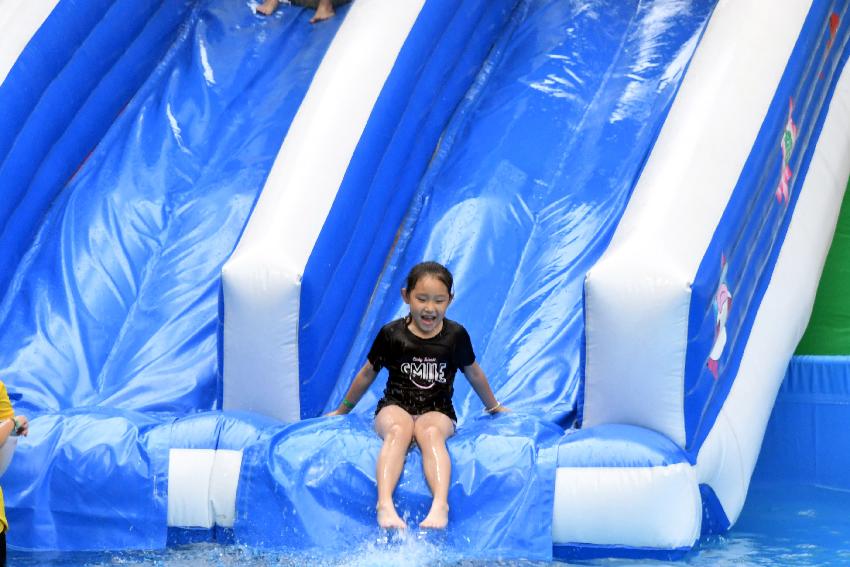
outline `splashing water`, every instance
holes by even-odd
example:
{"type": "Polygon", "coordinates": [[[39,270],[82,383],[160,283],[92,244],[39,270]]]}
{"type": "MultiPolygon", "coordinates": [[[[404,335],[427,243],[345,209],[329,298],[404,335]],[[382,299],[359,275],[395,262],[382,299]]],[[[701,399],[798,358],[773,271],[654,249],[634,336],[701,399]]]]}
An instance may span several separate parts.
{"type": "MultiPolygon", "coordinates": [[[[650,565],[657,567],[665,565],[706,567],[748,565],[775,567],[790,565],[842,566],[850,564],[850,517],[846,512],[850,507],[850,493],[820,488],[781,485],[774,487],[758,487],[751,489],[743,515],[730,533],[702,540],[694,551],[678,562],[635,560],[600,560],[581,562],[583,566],[630,567],[650,565]]],[[[10,550],[9,565],[13,567],[51,566],[56,567],[156,566],[171,567],[239,566],[258,567],[276,566],[349,567],[477,567],[503,566],[542,567],[563,564],[534,561],[497,561],[472,558],[463,550],[445,545],[443,533],[410,529],[406,531],[380,532],[374,539],[354,548],[316,550],[309,552],[275,551],[254,549],[241,545],[223,545],[215,543],[197,543],[153,551],[38,553],[10,550]]]]}

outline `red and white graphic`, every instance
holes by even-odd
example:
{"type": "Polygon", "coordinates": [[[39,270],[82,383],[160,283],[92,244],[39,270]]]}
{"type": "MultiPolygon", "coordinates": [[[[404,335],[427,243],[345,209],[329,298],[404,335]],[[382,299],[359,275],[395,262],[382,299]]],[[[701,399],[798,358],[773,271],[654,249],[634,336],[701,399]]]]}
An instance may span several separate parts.
{"type": "Polygon", "coordinates": [[[789,99],[789,107],[788,116],[780,143],[780,147],[782,159],[780,178],[775,194],[777,201],[781,204],[788,204],[790,197],[790,181],[793,174],[789,164],[795,142],[797,138],[797,127],[793,120],[793,99],[789,99]]]}
{"type": "Polygon", "coordinates": [[[727,271],[727,264],[725,255],[721,255],[721,271],[720,280],[712,302],[712,306],[715,318],[714,340],[707,363],[709,369],[716,380],[719,375],[719,360],[725,348],[727,341],[726,323],[731,309],[732,295],[726,283],[727,271]]]}

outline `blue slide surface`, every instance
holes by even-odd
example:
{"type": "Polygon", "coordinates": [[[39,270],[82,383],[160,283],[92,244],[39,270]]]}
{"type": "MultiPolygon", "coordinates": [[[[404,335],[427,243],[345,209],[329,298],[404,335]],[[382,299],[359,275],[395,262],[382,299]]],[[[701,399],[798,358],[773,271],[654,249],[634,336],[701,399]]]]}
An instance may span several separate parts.
{"type": "MultiPolygon", "coordinates": [[[[399,294],[409,267],[424,258],[444,262],[455,274],[456,298],[448,315],[468,327],[480,362],[494,387],[511,407],[569,427],[574,418],[579,387],[583,330],[582,288],[585,273],[606,248],[672,101],[714,2],[573,2],[535,1],[523,3],[514,27],[506,31],[491,60],[494,67],[474,97],[458,111],[419,190],[344,371],[330,407],[340,400],[348,379],[362,363],[379,326],[405,312],[399,294]]],[[[456,381],[455,403],[461,417],[480,413],[481,404],[464,380],[456,381]]],[[[384,388],[380,382],[370,390],[376,400],[384,388]]]]}
{"type": "MultiPolygon", "coordinates": [[[[156,14],[145,29],[158,26],[156,36],[133,44],[105,72],[92,95],[110,96],[127,77],[135,78],[143,66],[151,72],[117,117],[79,171],[52,172],[49,153],[39,171],[58,195],[39,209],[30,203],[37,182],[24,188],[14,215],[24,209],[40,223],[32,237],[13,218],[5,226],[4,239],[13,230],[27,238],[0,308],[0,373],[12,391],[24,395],[16,405],[18,412],[34,418],[32,432],[4,481],[11,523],[34,528],[15,532],[11,542],[19,547],[63,549],[88,548],[161,547],[166,543],[165,505],[168,447],[184,444],[171,422],[184,415],[216,409],[219,404],[218,353],[220,269],[236,244],[293,117],[343,16],[323,26],[309,26],[310,11],[285,7],[270,19],[254,15],[245,3],[214,0],[196,3],[169,1],[160,10],[169,12],[169,26],[159,26],[156,14]],[[156,46],[162,59],[150,62],[139,51],[156,46]],[[114,85],[110,73],[123,74],[114,85]]],[[[115,22],[140,15],[129,11],[135,4],[150,8],[158,3],[121,2],[94,24],[79,46],[61,46],[76,57],[92,58],[90,42],[115,22]]],[[[86,105],[105,102],[89,99],[77,115],[68,117],[67,136],[91,124],[86,105]]],[[[38,107],[18,135],[17,145],[38,137],[38,107]]],[[[19,152],[13,144],[3,165],[8,169],[19,152]]],[[[66,17],[59,9],[51,18],[66,17]]],[[[43,40],[62,40],[59,34],[43,40]]]]}
{"type": "MultiPolygon", "coordinates": [[[[374,463],[380,442],[371,429],[371,414],[384,385],[380,376],[352,419],[310,420],[287,426],[215,412],[220,400],[218,345],[220,268],[235,246],[290,123],[346,9],[328,25],[308,26],[308,12],[286,7],[270,20],[255,17],[243,3],[208,0],[196,5],[173,1],[173,42],[91,155],[47,207],[31,206],[37,228],[17,255],[0,311],[0,373],[13,390],[24,395],[17,408],[35,418],[32,435],[4,480],[11,523],[34,526],[11,539],[18,547],[44,549],[159,547],[166,540],[167,449],[177,446],[245,449],[234,530],[238,541],[257,545],[284,544],[297,547],[359,543],[374,532],[374,463]]],[[[551,558],[551,511],[557,440],[575,420],[580,391],[583,275],[606,248],[680,83],[715,2],[523,0],[519,4],[469,93],[455,112],[417,192],[359,329],[340,343],[351,344],[326,408],[336,407],[380,326],[404,312],[398,293],[409,266],[425,258],[443,262],[456,274],[456,300],[447,315],[469,328],[480,364],[513,414],[489,419],[464,379],[457,378],[455,401],[462,427],[448,445],[455,466],[450,493],[453,518],[448,540],[474,554],[551,558]]],[[[407,461],[398,492],[399,506],[414,521],[425,514],[430,498],[417,449],[407,461]]],[[[398,226],[380,227],[394,235],[398,226]]]]}
{"type": "Polygon", "coordinates": [[[5,379],[26,393],[20,409],[30,412],[102,405],[144,411],[191,412],[215,407],[217,400],[217,334],[220,267],[235,245],[291,121],[339,21],[324,27],[307,26],[287,10],[285,26],[257,18],[243,5],[207,1],[195,7],[168,53],[86,162],[48,210],[32,244],[17,267],[3,305],[0,339],[4,345],[0,363],[5,379]]]}
{"type": "MultiPolygon", "coordinates": [[[[444,262],[455,274],[456,298],[447,315],[468,327],[478,358],[499,396],[515,413],[489,418],[463,378],[455,380],[455,402],[461,425],[448,444],[454,468],[448,501],[453,514],[446,541],[474,556],[551,558],[552,493],[560,428],[574,422],[580,380],[583,325],[582,286],[585,272],[605,249],[672,101],[714,2],[677,5],[666,2],[572,2],[522,1],[463,104],[458,108],[419,188],[325,410],[337,407],[381,325],[405,312],[399,294],[409,267],[425,258],[444,262]]],[[[237,509],[253,511],[236,522],[237,538],[253,545],[280,540],[293,547],[311,547],[329,540],[340,546],[354,546],[374,536],[374,466],[381,441],[372,432],[371,417],[386,380],[381,374],[352,417],[303,421],[246,450],[237,509]]],[[[423,518],[431,501],[417,449],[410,453],[395,496],[399,509],[413,525],[423,518]]],[[[329,287],[341,294],[349,293],[349,283],[343,276],[329,287]]],[[[395,234],[396,226],[381,227],[395,234]]]]}

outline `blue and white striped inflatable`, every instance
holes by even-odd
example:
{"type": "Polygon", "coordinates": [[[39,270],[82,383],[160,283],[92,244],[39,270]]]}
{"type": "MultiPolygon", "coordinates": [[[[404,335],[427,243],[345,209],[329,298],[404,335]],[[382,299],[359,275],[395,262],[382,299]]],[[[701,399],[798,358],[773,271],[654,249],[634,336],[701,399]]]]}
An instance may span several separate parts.
{"type": "MultiPolygon", "coordinates": [[[[807,320],[850,170],[850,78],[844,73],[850,34],[846,2],[825,0],[739,1],[691,0],[356,0],[327,22],[310,26],[310,11],[285,5],[270,19],[253,14],[254,2],[214,0],[2,2],[0,13],[0,375],[32,424],[3,480],[13,547],[43,550],[154,548],[189,539],[224,539],[260,547],[356,546],[375,534],[375,460],[380,444],[370,420],[386,378],[381,376],[349,417],[320,418],[338,404],[380,326],[405,311],[398,291],[410,266],[426,258],[441,261],[455,273],[457,295],[448,315],[469,329],[479,362],[511,414],[487,416],[465,380],[455,382],[460,428],[448,444],[453,463],[447,543],[477,557],[675,557],[693,548],[702,535],[727,530],[739,516],[778,388],[807,320]]],[[[412,450],[396,493],[399,508],[415,522],[430,502],[418,449],[412,450]]]]}

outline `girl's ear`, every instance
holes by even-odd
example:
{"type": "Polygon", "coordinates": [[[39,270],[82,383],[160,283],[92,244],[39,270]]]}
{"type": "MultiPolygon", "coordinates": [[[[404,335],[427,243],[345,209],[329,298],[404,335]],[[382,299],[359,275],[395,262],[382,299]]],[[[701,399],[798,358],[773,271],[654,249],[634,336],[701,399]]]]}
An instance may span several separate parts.
{"type": "Polygon", "coordinates": [[[401,288],[401,296],[405,304],[409,304],[409,298],[408,293],[406,288],[401,288]]]}

